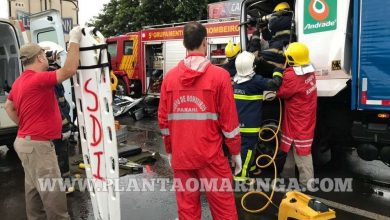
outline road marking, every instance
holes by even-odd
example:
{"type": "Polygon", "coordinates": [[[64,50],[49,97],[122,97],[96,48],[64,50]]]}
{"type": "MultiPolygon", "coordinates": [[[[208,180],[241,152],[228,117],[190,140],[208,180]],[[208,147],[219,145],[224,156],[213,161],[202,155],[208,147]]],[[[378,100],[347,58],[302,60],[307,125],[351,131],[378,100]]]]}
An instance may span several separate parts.
{"type": "MultiPolygon", "coordinates": [[[[368,218],[379,220],[388,220],[389,218],[389,217],[382,215],[357,208],[350,206],[342,204],[325,199],[317,197],[310,195],[310,197],[314,198],[333,208],[339,209],[357,215],[368,218]]],[[[337,217],[337,213],[336,211],[336,215],[337,217]]]]}

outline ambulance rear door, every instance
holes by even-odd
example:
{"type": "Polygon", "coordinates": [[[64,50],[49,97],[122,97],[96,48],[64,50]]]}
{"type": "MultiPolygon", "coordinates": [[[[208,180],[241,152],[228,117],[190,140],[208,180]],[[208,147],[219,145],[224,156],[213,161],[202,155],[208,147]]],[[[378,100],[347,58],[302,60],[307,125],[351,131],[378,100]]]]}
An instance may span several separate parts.
{"type": "Polygon", "coordinates": [[[0,87],[0,145],[6,145],[11,146],[15,138],[17,130],[17,126],[9,117],[5,110],[4,106],[13,83],[20,74],[22,68],[19,57],[20,56],[19,51],[20,46],[24,43],[21,32],[19,28],[18,24],[12,21],[4,19],[0,19],[0,87]]]}

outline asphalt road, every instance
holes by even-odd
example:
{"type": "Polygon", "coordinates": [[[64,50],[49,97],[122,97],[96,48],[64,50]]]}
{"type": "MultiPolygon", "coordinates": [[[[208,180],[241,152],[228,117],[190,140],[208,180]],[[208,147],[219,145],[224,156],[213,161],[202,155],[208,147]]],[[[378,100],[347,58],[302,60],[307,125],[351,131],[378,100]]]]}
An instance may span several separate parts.
{"type": "MultiPolygon", "coordinates": [[[[374,185],[355,174],[350,172],[347,166],[315,172],[320,179],[329,178],[352,178],[352,192],[309,192],[308,194],[316,198],[335,210],[337,219],[390,219],[390,188],[385,185],[374,185]]],[[[129,126],[128,144],[139,146],[144,149],[160,153],[161,158],[152,165],[144,166],[144,173],[121,177],[120,182],[127,183],[134,179],[138,181],[145,180],[152,181],[157,178],[164,178],[172,181],[172,173],[166,157],[164,147],[158,129],[156,118],[146,118],[135,122],[130,118],[120,118],[121,123],[129,126]]],[[[4,220],[13,220],[26,219],[24,195],[24,174],[19,160],[13,151],[6,151],[5,147],[0,147],[0,201],[0,218],[4,220]]],[[[121,203],[121,219],[175,219],[177,215],[176,201],[174,192],[170,191],[155,190],[144,192],[125,191],[120,193],[121,203]]],[[[93,219],[93,212],[88,192],[75,192],[68,195],[68,207],[72,219],[93,219]]],[[[271,204],[265,212],[258,214],[251,214],[246,212],[240,207],[241,193],[235,193],[239,216],[239,219],[249,220],[254,219],[277,219],[278,209],[271,204]]],[[[202,219],[212,219],[206,199],[203,194],[201,199],[202,209],[202,219]]],[[[247,205],[255,209],[261,207],[265,200],[259,197],[249,197],[247,205]]],[[[277,192],[272,201],[278,206],[283,198],[285,192],[277,192]]],[[[73,154],[79,153],[77,147],[73,146],[73,154]]],[[[157,183],[154,188],[159,189],[164,188],[157,183]]],[[[166,188],[170,188],[172,183],[167,183],[166,188]]]]}

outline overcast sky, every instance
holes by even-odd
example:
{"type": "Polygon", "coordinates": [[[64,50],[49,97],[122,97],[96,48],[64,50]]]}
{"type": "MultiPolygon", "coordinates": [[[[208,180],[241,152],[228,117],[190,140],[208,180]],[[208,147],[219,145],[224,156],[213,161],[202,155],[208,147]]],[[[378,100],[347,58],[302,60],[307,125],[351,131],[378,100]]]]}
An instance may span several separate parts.
{"type": "Polygon", "coordinates": [[[97,16],[103,7],[103,4],[110,2],[110,0],[79,0],[79,9],[80,7],[79,14],[79,21],[80,25],[82,25],[89,21],[93,16],[97,16]]]}
{"type": "MultiPolygon", "coordinates": [[[[111,0],[79,0],[79,9],[80,7],[79,14],[79,24],[83,24],[88,21],[94,16],[98,15],[100,11],[103,7],[103,4],[107,3],[111,0]]],[[[0,0],[0,18],[8,18],[8,1],[6,0],[0,0]]]]}

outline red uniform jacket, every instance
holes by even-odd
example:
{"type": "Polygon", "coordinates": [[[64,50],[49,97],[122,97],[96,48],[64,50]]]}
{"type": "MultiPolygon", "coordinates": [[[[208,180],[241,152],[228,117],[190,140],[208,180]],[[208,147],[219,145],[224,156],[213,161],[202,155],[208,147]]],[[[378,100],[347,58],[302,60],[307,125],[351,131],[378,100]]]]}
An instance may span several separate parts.
{"type": "Polygon", "coordinates": [[[162,132],[167,153],[172,153],[172,169],[197,169],[205,167],[215,159],[222,158],[218,156],[223,155],[222,146],[222,142],[225,142],[231,154],[235,155],[239,153],[241,143],[238,118],[230,78],[227,71],[212,64],[200,54],[190,54],[186,59],[182,61],[175,67],[168,72],[162,83],[158,113],[159,126],[162,132]]]}
{"type": "Polygon", "coordinates": [[[311,147],[313,140],[316,121],[317,99],[317,94],[315,74],[313,72],[302,75],[296,75],[293,68],[291,67],[286,69],[284,73],[282,85],[276,95],[284,100],[284,105],[282,127],[282,136],[280,149],[285,152],[289,151],[292,144],[295,144],[297,154],[302,155],[306,155],[311,154],[311,147]]]}

